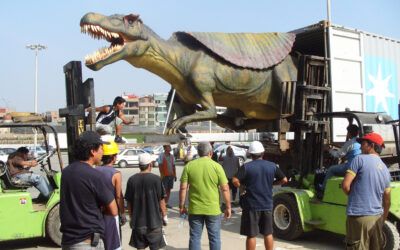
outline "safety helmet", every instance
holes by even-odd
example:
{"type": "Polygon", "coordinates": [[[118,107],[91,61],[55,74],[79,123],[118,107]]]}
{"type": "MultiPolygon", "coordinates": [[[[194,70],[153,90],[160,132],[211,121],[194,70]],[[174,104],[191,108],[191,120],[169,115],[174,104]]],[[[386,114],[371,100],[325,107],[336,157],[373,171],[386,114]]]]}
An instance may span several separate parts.
{"type": "Polygon", "coordinates": [[[119,153],[119,149],[117,143],[113,141],[109,141],[111,142],[108,144],[104,144],[102,145],[103,149],[103,155],[114,155],[119,153]]]}
{"type": "Polygon", "coordinates": [[[252,143],[251,141],[248,151],[248,153],[253,154],[259,154],[265,152],[264,147],[261,142],[257,141],[253,141],[252,143]]]}

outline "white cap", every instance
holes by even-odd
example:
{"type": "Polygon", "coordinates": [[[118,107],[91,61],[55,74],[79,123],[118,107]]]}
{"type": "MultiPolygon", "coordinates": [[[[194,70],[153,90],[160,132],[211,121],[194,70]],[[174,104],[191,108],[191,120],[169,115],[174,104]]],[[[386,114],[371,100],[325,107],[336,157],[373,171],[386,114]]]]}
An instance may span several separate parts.
{"type": "Polygon", "coordinates": [[[264,152],[265,151],[264,147],[261,142],[257,141],[253,141],[252,143],[251,141],[248,151],[251,154],[259,154],[264,152]]]}
{"type": "Polygon", "coordinates": [[[152,162],[153,161],[151,155],[147,153],[143,153],[139,155],[139,165],[144,166],[145,166],[152,162]]]}

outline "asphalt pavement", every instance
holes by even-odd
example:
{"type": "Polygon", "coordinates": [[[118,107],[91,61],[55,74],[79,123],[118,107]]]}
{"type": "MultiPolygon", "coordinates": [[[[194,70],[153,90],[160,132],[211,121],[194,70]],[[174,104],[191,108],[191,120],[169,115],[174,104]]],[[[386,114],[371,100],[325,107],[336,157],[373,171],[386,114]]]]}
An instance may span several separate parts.
{"type": "MultiPolygon", "coordinates": [[[[182,224],[179,218],[178,206],[179,180],[175,184],[171,193],[170,204],[174,207],[168,210],[169,223],[164,229],[166,238],[168,245],[166,249],[188,249],[189,235],[189,226],[187,220],[182,224]]],[[[298,240],[290,242],[275,238],[275,250],[292,249],[322,249],[331,250],[344,248],[343,237],[338,235],[321,231],[317,231],[306,234],[298,240]]],[[[222,243],[222,249],[245,249],[245,237],[239,234],[240,222],[240,216],[239,208],[233,208],[237,212],[232,214],[232,218],[222,221],[221,237],[222,243]]],[[[48,239],[34,239],[6,242],[0,243],[0,249],[58,249],[58,247],[51,243],[48,239]]],[[[123,191],[125,191],[127,181],[129,177],[140,171],[137,167],[129,167],[120,170],[123,177],[123,191]]],[[[122,227],[123,249],[130,249],[129,243],[131,232],[128,223],[122,227]]],[[[202,249],[209,249],[207,232],[205,228],[202,238],[202,249]]],[[[264,249],[262,237],[257,237],[257,249],[264,249]]],[[[183,163],[177,162],[177,174],[179,178],[183,169],[183,163]]],[[[30,189],[34,196],[38,194],[34,189],[30,189]]],[[[158,169],[153,169],[153,173],[158,175],[158,169]]],[[[67,162],[64,153],[62,161],[67,162]]]]}

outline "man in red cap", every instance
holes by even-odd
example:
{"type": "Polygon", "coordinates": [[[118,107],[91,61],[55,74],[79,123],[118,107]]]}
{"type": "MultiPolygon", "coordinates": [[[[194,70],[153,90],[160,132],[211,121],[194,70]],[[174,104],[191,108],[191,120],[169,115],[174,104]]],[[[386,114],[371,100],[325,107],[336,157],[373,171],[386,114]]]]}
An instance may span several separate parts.
{"type": "Polygon", "coordinates": [[[387,218],[390,206],[390,174],[386,166],[379,157],[379,155],[384,147],[384,142],[382,138],[378,133],[371,132],[358,139],[361,145],[362,154],[355,157],[350,164],[343,181],[342,186],[343,191],[348,195],[346,231],[346,239],[347,249],[383,249],[382,227],[384,222],[387,218]]]}

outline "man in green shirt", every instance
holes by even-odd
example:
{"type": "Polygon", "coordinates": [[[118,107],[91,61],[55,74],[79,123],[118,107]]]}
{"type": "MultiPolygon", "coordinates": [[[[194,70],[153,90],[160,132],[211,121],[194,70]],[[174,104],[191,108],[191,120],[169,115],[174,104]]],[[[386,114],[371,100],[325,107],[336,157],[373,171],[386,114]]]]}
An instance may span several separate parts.
{"type": "Polygon", "coordinates": [[[185,202],[187,190],[189,187],[189,218],[190,232],[189,249],[193,250],[197,250],[201,249],[200,241],[204,224],[206,224],[210,247],[211,250],[217,250],[221,249],[220,229],[221,225],[221,215],[219,193],[218,187],[221,190],[226,206],[224,213],[224,218],[230,218],[231,213],[229,187],[225,173],[221,165],[215,162],[211,158],[213,153],[212,148],[209,142],[200,142],[197,149],[199,158],[188,163],[184,169],[181,178],[181,183],[179,197],[179,206],[181,215],[187,213],[185,206],[185,202]]]}

